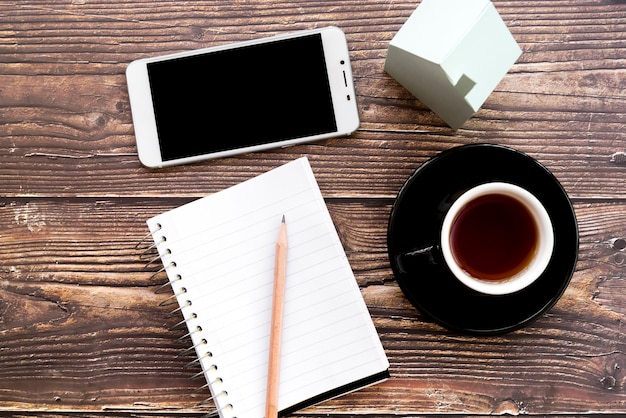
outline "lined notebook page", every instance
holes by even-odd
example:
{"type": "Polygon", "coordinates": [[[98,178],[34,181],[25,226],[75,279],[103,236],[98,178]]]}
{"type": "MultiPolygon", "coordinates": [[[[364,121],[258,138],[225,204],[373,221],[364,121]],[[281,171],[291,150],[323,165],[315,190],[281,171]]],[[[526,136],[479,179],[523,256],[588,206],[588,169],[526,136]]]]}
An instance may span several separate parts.
{"type": "Polygon", "coordinates": [[[264,414],[270,326],[275,245],[282,216],[286,219],[289,246],[287,268],[287,281],[278,407],[283,410],[362,379],[387,371],[389,364],[307,159],[301,158],[248,181],[159,215],[148,221],[163,262],[188,325],[198,355],[218,407],[222,417],[261,418],[264,414]]]}

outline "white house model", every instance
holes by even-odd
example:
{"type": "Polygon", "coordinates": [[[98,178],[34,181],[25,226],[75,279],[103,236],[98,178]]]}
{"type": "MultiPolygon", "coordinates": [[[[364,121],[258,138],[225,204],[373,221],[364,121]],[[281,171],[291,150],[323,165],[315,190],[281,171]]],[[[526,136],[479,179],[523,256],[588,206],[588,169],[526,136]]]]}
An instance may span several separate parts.
{"type": "Polygon", "coordinates": [[[456,130],[478,110],[521,54],[521,50],[490,0],[423,0],[390,42],[384,69],[424,104],[437,114],[452,128],[456,130]]]}

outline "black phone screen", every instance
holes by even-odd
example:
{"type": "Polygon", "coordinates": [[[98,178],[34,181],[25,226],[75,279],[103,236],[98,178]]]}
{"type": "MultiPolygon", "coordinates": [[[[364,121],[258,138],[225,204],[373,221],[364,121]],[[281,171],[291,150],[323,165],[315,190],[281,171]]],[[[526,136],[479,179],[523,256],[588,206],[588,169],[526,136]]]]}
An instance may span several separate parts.
{"type": "Polygon", "coordinates": [[[335,132],[337,129],[321,36],[314,34],[299,37],[152,63],[147,66],[162,160],[165,161],[309,136],[335,132]]]}

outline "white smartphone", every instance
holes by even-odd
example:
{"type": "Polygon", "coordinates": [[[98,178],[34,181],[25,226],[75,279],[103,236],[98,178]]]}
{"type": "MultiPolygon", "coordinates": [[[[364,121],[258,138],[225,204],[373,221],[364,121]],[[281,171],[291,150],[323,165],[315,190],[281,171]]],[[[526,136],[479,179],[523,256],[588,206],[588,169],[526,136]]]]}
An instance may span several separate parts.
{"type": "Polygon", "coordinates": [[[139,159],[146,167],[157,167],[187,163],[350,134],[359,127],[359,119],[347,44],[344,33],[337,27],[327,27],[250,41],[133,61],[126,70],[128,88],[139,159]]]}

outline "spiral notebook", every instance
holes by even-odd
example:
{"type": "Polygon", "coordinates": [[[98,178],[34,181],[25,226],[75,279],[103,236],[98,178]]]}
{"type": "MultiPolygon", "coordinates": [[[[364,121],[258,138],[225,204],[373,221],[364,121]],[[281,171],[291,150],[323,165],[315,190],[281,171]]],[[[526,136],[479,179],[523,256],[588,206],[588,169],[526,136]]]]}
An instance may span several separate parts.
{"type": "Polygon", "coordinates": [[[275,243],[283,214],[287,221],[289,246],[279,393],[279,409],[283,415],[389,378],[388,361],[308,161],[303,157],[237,185],[163,213],[147,221],[160,257],[179,305],[220,417],[262,418],[264,414],[268,360],[275,243]]]}

